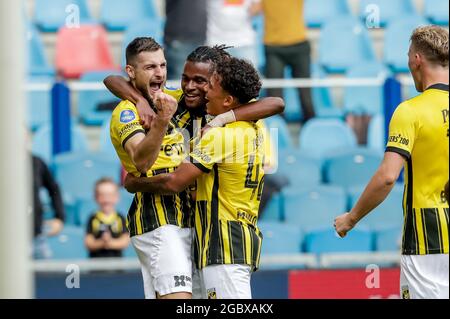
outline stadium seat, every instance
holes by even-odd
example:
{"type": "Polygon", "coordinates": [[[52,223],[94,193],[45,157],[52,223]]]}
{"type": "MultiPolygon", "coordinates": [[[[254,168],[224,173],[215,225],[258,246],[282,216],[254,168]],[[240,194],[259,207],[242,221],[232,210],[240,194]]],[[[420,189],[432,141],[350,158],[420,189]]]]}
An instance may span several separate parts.
{"type": "MultiPolygon", "coordinates": [[[[53,158],[52,153],[53,155],[52,147],[53,149],[52,138],[52,128],[48,125],[43,125],[38,129],[33,137],[32,148],[32,152],[43,159],[47,164],[51,163],[53,158]]],[[[73,152],[88,151],[88,143],[87,138],[84,133],[79,127],[72,124],[71,133],[71,149],[73,152]]]]}
{"type": "Polygon", "coordinates": [[[85,229],[78,227],[74,226],[66,225],[60,234],[54,237],[48,237],[48,243],[52,252],[52,259],[84,259],[88,257],[88,252],[84,244],[85,229]]]}
{"type": "Polygon", "coordinates": [[[265,119],[265,123],[267,127],[270,131],[270,135],[272,140],[274,144],[275,149],[279,150],[293,147],[288,127],[286,121],[279,115],[275,115],[265,119]]]}
{"type": "Polygon", "coordinates": [[[414,29],[421,25],[426,25],[427,21],[418,16],[405,16],[405,17],[396,19],[389,24],[385,31],[384,49],[383,54],[385,64],[389,66],[394,73],[404,73],[409,72],[408,65],[408,58],[407,53],[409,49],[411,35],[414,29]]]}
{"type": "Polygon", "coordinates": [[[281,221],[282,219],[282,212],[281,214],[282,206],[282,199],[280,193],[275,193],[267,204],[262,213],[260,211],[260,214],[258,220],[261,221],[266,222],[271,221],[281,221]]]}
{"type": "MultiPolygon", "coordinates": [[[[403,212],[402,208],[403,196],[403,185],[397,184],[383,203],[370,213],[363,218],[358,224],[363,227],[367,227],[372,230],[380,230],[391,227],[400,227],[403,223],[403,212]]],[[[349,191],[350,204],[353,208],[364,189],[364,186],[350,188],[349,191]]]]}
{"type": "Polygon", "coordinates": [[[375,237],[375,246],[377,251],[398,251],[401,249],[402,233],[402,227],[392,227],[376,232],[375,237]]]}
{"type": "Polygon", "coordinates": [[[116,156],[116,152],[114,147],[112,144],[110,136],[110,120],[108,119],[103,122],[103,123],[101,127],[100,138],[100,151],[104,153],[110,154],[110,156],[116,156]]]}
{"type": "Polygon", "coordinates": [[[357,228],[348,233],[346,237],[340,239],[333,228],[324,228],[326,229],[312,231],[306,234],[304,241],[305,252],[321,254],[326,253],[353,252],[369,252],[373,251],[373,237],[371,232],[357,228]]]}
{"type": "Polygon", "coordinates": [[[290,183],[289,187],[305,187],[319,185],[322,179],[321,167],[318,161],[306,155],[302,152],[294,149],[287,149],[279,153],[278,160],[278,169],[276,174],[281,174],[287,177],[290,183]]]}
{"type": "Polygon", "coordinates": [[[431,23],[439,25],[448,27],[449,21],[449,0],[425,0],[424,7],[424,13],[425,17],[431,21],[431,23]]]}
{"type": "Polygon", "coordinates": [[[98,71],[115,69],[119,71],[119,67],[115,66],[110,49],[106,32],[102,26],[96,25],[84,25],[79,28],[69,28],[65,27],[60,29],[57,35],[56,48],[56,59],[55,57],[57,71],[63,76],[67,78],[78,78],[84,73],[90,71],[98,71]]]}
{"type": "Polygon", "coordinates": [[[153,0],[129,0],[125,1],[121,0],[103,0],[101,5],[100,14],[100,20],[109,31],[124,31],[129,25],[135,21],[139,21],[147,19],[156,20],[160,18],[153,0]]]}
{"type": "Polygon", "coordinates": [[[347,200],[345,192],[342,188],[329,186],[318,186],[304,189],[294,188],[287,188],[282,191],[284,202],[284,214],[286,223],[300,227],[302,230],[307,231],[323,227],[328,225],[332,225],[335,217],[345,212],[347,207],[347,200]]]}
{"type": "Polygon", "coordinates": [[[264,17],[262,14],[256,16],[252,18],[252,24],[254,29],[255,29],[257,36],[256,35],[257,56],[258,64],[257,66],[260,73],[263,74],[264,72],[265,67],[266,63],[265,58],[264,35],[264,17]]]}
{"type": "Polygon", "coordinates": [[[327,183],[347,188],[355,186],[366,185],[378,168],[382,161],[383,157],[383,153],[378,152],[364,148],[353,149],[343,150],[329,157],[326,162],[325,167],[325,179],[327,183]]]}
{"type": "Polygon", "coordinates": [[[135,38],[140,37],[153,37],[159,44],[163,45],[164,31],[164,27],[165,21],[162,19],[147,19],[145,20],[134,20],[126,29],[124,36],[122,48],[122,66],[126,66],[126,55],[125,57],[126,48],[135,38]]]}
{"type": "Polygon", "coordinates": [[[27,73],[32,76],[52,76],[55,74],[55,70],[53,68],[49,63],[45,53],[44,45],[43,45],[41,37],[34,25],[30,23],[25,23],[27,30],[28,60],[28,68],[27,73]]]}
{"type": "Polygon", "coordinates": [[[323,66],[328,73],[344,73],[352,65],[356,63],[362,63],[376,60],[375,54],[371,40],[365,27],[356,18],[350,17],[336,17],[326,22],[322,27],[319,42],[319,64],[323,66]]]}
{"type": "Polygon", "coordinates": [[[417,12],[414,5],[411,0],[361,0],[360,3],[360,15],[361,19],[365,22],[367,26],[375,28],[380,27],[384,27],[389,24],[389,23],[406,16],[417,15],[417,12]]]}
{"type": "MultiPolygon", "coordinates": [[[[379,86],[357,87],[346,87],[344,91],[344,112],[358,115],[363,114],[374,115],[383,113],[383,84],[379,86]]],[[[350,67],[346,75],[349,78],[376,78],[384,76],[389,76],[389,70],[382,64],[376,61],[359,64],[356,64],[350,67]]]]}
{"type": "MultiPolygon", "coordinates": [[[[97,110],[100,103],[116,102],[117,104],[121,101],[117,98],[105,88],[104,90],[96,91],[89,90],[85,91],[81,90],[78,96],[78,113],[82,123],[89,126],[101,126],[105,121],[109,121],[112,111],[108,110],[97,110]]],[[[80,78],[80,82],[102,82],[107,75],[116,74],[121,74],[113,69],[109,71],[96,71],[84,73],[80,78]]]]}
{"type": "Polygon", "coordinates": [[[138,258],[135,250],[133,246],[130,241],[130,243],[126,249],[122,252],[124,258],[138,258]]]}
{"type": "Polygon", "coordinates": [[[295,226],[283,223],[277,222],[258,222],[258,226],[262,233],[264,238],[262,244],[262,255],[285,254],[291,254],[300,253],[301,249],[301,242],[302,238],[300,228],[295,226]]]}
{"type": "Polygon", "coordinates": [[[368,129],[367,142],[367,147],[372,150],[379,152],[384,152],[386,144],[385,139],[384,115],[379,114],[371,118],[368,129]]]}
{"type": "Polygon", "coordinates": [[[112,178],[115,182],[119,183],[120,171],[120,164],[115,158],[111,158],[108,154],[98,153],[92,153],[82,152],[80,153],[68,153],[56,156],[54,162],[54,170],[55,176],[63,192],[68,194],[74,198],[76,198],[92,196],[94,189],[95,182],[101,178],[106,177],[112,178]]]}
{"type": "Polygon", "coordinates": [[[319,119],[315,118],[308,121],[304,126],[300,132],[300,150],[312,157],[317,158],[322,160],[327,154],[334,150],[354,148],[357,144],[356,137],[352,129],[343,122],[336,119],[319,119]]]}
{"type": "Polygon", "coordinates": [[[84,24],[93,22],[89,9],[89,7],[86,0],[34,0],[35,8],[34,21],[41,30],[45,32],[56,32],[60,27],[72,24],[74,28],[78,24],[84,24]]]}
{"type": "MultiPolygon", "coordinates": [[[[27,91],[27,114],[28,126],[33,132],[35,131],[44,125],[49,125],[51,118],[51,91],[27,91]]],[[[54,81],[53,77],[47,76],[30,76],[28,82],[32,84],[50,84],[54,81]]]]}
{"type": "Polygon", "coordinates": [[[327,21],[337,16],[346,16],[351,15],[351,12],[347,2],[347,0],[305,0],[305,19],[308,27],[315,28],[319,28],[327,21]]]}

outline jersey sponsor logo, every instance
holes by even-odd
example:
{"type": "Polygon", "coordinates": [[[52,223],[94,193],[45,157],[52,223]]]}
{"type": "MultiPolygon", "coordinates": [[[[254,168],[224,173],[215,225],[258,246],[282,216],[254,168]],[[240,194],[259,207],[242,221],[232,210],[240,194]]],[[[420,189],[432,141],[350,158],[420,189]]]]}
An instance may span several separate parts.
{"type": "Polygon", "coordinates": [[[447,123],[447,122],[449,118],[449,109],[444,109],[443,111],[442,109],[443,121],[444,119],[444,124],[447,123]]]}
{"type": "Polygon", "coordinates": [[[399,143],[403,145],[408,146],[409,144],[409,139],[404,137],[403,138],[401,134],[397,134],[399,135],[394,135],[389,137],[389,142],[394,143],[399,143]]]}
{"type": "Polygon", "coordinates": [[[133,131],[141,128],[140,124],[136,122],[132,122],[134,123],[129,123],[122,127],[119,132],[119,137],[121,138],[125,135],[131,131],[133,131]]]}
{"type": "Polygon", "coordinates": [[[216,289],[214,288],[210,288],[212,289],[208,289],[207,292],[207,299],[217,299],[216,289]]]}
{"type": "Polygon", "coordinates": [[[199,157],[202,161],[202,162],[206,163],[210,163],[211,161],[211,157],[207,155],[202,153],[199,149],[195,149],[192,153],[194,156],[199,157]]]}
{"type": "Polygon", "coordinates": [[[136,119],[136,117],[135,113],[131,110],[123,110],[120,115],[120,121],[121,123],[126,124],[136,119]]]}
{"type": "Polygon", "coordinates": [[[164,152],[167,157],[170,157],[174,155],[174,154],[181,155],[185,154],[185,148],[183,143],[173,143],[175,144],[171,144],[161,145],[160,150],[162,152],[164,152]]]}

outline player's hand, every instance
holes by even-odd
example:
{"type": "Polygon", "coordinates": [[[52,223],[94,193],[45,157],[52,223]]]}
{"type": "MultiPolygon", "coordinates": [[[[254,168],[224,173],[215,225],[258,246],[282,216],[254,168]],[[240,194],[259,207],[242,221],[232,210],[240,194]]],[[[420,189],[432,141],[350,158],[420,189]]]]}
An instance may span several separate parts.
{"type": "Polygon", "coordinates": [[[355,226],[355,222],[351,219],[351,217],[350,213],[345,213],[335,218],[334,222],[334,226],[337,233],[341,238],[344,238],[351,229],[355,226]]]}
{"type": "Polygon", "coordinates": [[[101,237],[101,238],[104,243],[104,248],[108,248],[110,243],[112,239],[111,233],[108,231],[104,231],[101,237]]]}
{"type": "Polygon", "coordinates": [[[48,229],[47,234],[47,236],[51,237],[54,236],[58,235],[62,230],[64,226],[62,220],[56,218],[54,219],[53,219],[45,221],[45,228],[48,229]]]}
{"type": "Polygon", "coordinates": [[[145,130],[149,130],[151,126],[151,123],[156,115],[156,114],[151,107],[149,103],[145,98],[142,98],[137,101],[136,106],[140,119],[140,123],[143,127],[145,130]]]}
{"type": "Polygon", "coordinates": [[[158,92],[155,96],[154,101],[155,106],[157,110],[157,118],[158,118],[168,123],[171,119],[177,110],[178,104],[177,100],[173,97],[169,95],[162,92],[158,92]]]}

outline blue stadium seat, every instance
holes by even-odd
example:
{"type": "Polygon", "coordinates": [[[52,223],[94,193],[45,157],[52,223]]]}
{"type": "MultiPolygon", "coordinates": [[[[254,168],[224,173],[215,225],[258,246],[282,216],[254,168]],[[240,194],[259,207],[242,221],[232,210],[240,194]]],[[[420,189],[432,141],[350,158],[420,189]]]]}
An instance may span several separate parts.
{"type": "Polygon", "coordinates": [[[414,84],[412,85],[408,85],[405,87],[404,88],[404,100],[410,99],[415,97],[419,95],[421,93],[417,91],[414,84]]]}
{"type": "Polygon", "coordinates": [[[159,13],[158,13],[153,0],[129,0],[125,1],[121,0],[103,0],[100,11],[100,20],[109,31],[124,31],[132,22],[147,19],[159,19],[159,13]]]}
{"type": "MultiPolygon", "coordinates": [[[[343,114],[342,110],[335,106],[328,88],[324,87],[315,87],[311,91],[314,107],[317,117],[324,118],[342,118],[343,114]]],[[[284,115],[287,121],[292,122],[299,122],[303,117],[300,98],[299,97],[299,93],[297,88],[285,88],[283,91],[283,97],[285,101],[285,108],[284,115]]],[[[311,67],[311,77],[320,79],[325,78],[325,73],[319,65],[313,64],[311,67]]],[[[292,78],[292,71],[289,66],[285,68],[285,78],[289,79],[292,78]]]]}
{"type": "Polygon", "coordinates": [[[392,227],[376,232],[375,237],[375,246],[377,251],[398,251],[401,249],[402,233],[402,227],[392,227]]]}
{"type": "MultiPolygon", "coordinates": [[[[401,227],[403,223],[403,212],[402,208],[403,194],[403,185],[397,184],[383,203],[370,213],[363,218],[358,224],[358,226],[367,227],[372,230],[380,230],[391,227],[401,227]]],[[[364,186],[360,186],[358,187],[350,188],[349,191],[350,205],[353,207],[364,190],[364,186]]]]}
{"type": "Polygon", "coordinates": [[[33,24],[28,22],[26,25],[27,30],[28,60],[28,68],[27,73],[33,76],[54,76],[55,72],[54,68],[50,65],[46,56],[44,46],[40,35],[38,31],[33,24]]]}
{"type": "Polygon", "coordinates": [[[325,22],[337,16],[346,16],[351,15],[351,12],[347,2],[347,0],[305,0],[305,19],[308,27],[314,28],[318,28],[322,26],[325,22]]]}
{"type": "Polygon", "coordinates": [[[385,139],[384,115],[379,114],[371,118],[368,129],[367,142],[367,147],[372,150],[380,152],[384,152],[386,144],[385,139]]]}
{"type": "Polygon", "coordinates": [[[304,239],[304,244],[305,252],[321,254],[326,253],[351,252],[369,252],[373,251],[373,238],[372,233],[366,230],[358,229],[354,229],[343,238],[339,238],[336,234],[334,228],[325,228],[327,229],[312,231],[307,233],[304,239]]]}
{"type": "Polygon", "coordinates": [[[280,193],[275,193],[267,204],[262,213],[260,213],[259,221],[265,221],[263,222],[272,221],[278,221],[282,220],[282,212],[281,214],[282,206],[282,199],[280,193]]]}
{"type": "Polygon", "coordinates": [[[324,67],[327,72],[334,73],[341,73],[346,72],[349,67],[354,64],[377,60],[375,54],[371,40],[365,27],[356,18],[350,17],[336,17],[326,22],[322,27],[319,42],[319,63],[324,67]]]}
{"type": "Polygon", "coordinates": [[[315,118],[308,121],[304,126],[300,132],[300,150],[309,155],[315,158],[322,159],[329,153],[334,150],[355,148],[357,144],[356,137],[352,129],[346,125],[343,121],[335,119],[319,119],[315,118]]]}
{"type": "MultiPolygon", "coordinates": [[[[33,132],[44,125],[49,125],[51,118],[51,94],[50,90],[48,91],[27,91],[27,116],[28,126],[33,132]]],[[[30,76],[28,82],[32,84],[52,84],[55,78],[48,76],[30,76]]]]}
{"type": "Polygon", "coordinates": [[[62,26],[66,25],[67,22],[74,23],[78,22],[81,24],[91,23],[94,21],[90,13],[88,4],[86,0],[35,0],[35,8],[34,21],[41,30],[45,32],[55,32],[62,26]],[[76,21],[77,17],[79,17],[79,21],[76,21]]]}
{"type": "Polygon", "coordinates": [[[87,258],[88,254],[87,249],[84,245],[84,241],[85,231],[82,227],[70,226],[66,225],[60,234],[54,237],[48,238],[48,243],[52,252],[52,259],[83,259],[87,258]]]}
{"type": "Polygon", "coordinates": [[[122,51],[122,66],[126,66],[126,55],[125,57],[126,48],[135,38],[140,37],[153,37],[158,43],[163,44],[164,32],[164,28],[165,20],[161,19],[146,19],[144,20],[134,20],[126,29],[123,40],[122,51]]]}
{"type": "Polygon", "coordinates": [[[111,158],[108,154],[98,153],[88,153],[82,152],[80,153],[69,153],[56,156],[54,162],[54,174],[63,192],[68,194],[75,198],[92,196],[94,189],[95,182],[101,178],[106,177],[112,178],[115,182],[119,183],[120,171],[120,163],[115,158],[111,158]]]}
{"type": "Polygon", "coordinates": [[[133,246],[130,241],[130,243],[126,249],[122,252],[124,258],[138,258],[135,250],[133,246]]]}
{"type": "Polygon", "coordinates": [[[264,17],[262,14],[256,16],[252,18],[252,24],[257,34],[256,39],[257,51],[257,55],[258,65],[257,65],[259,72],[263,74],[264,72],[265,67],[266,63],[265,58],[264,35],[264,17]]]}
{"type": "Polygon", "coordinates": [[[262,233],[264,238],[262,244],[262,255],[283,254],[293,254],[301,252],[301,244],[302,236],[299,227],[283,223],[277,222],[258,222],[258,226],[262,233]]]}
{"type": "Polygon", "coordinates": [[[284,208],[285,222],[289,224],[298,226],[303,230],[307,231],[327,226],[332,225],[335,217],[345,212],[347,207],[347,200],[346,195],[343,189],[338,187],[324,186],[316,186],[308,189],[288,188],[282,191],[284,202],[284,208]]]}
{"type": "Polygon", "coordinates": [[[329,157],[326,162],[325,167],[325,179],[327,183],[340,186],[346,188],[354,186],[366,185],[378,168],[382,161],[383,154],[375,151],[364,148],[343,150],[329,157]]]}
{"type": "Polygon", "coordinates": [[[265,123],[267,127],[270,131],[270,135],[274,145],[274,147],[278,146],[279,150],[293,147],[288,127],[286,122],[280,115],[275,115],[265,119],[265,123]],[[276,129],[276,134],[273,129],[276,129]]]}
{"type": "MultiPolygon", "coordinates": [[[[32,152],[43,159],[47,164],[51,163],[53,158],[52,151],[53,144],[52,143],[52,128],[48,125],[43,125],[38,129],[33,137],[32,148],[32,152]]],[[[71,150],[75,152],[84,151],[88,151],[88,143],[87,138],[83,132],[79,127],[72,124],[71,133],[71,150]]]]}
{"type": "Polygon", "coordinates": [[[110,120],[108,119],[106,120],[105,120],[101,127],[100,138],[100,150],[101,152],[110,154],[112,156],[116,156],[116,152],[114,147],[112,144],[110,136],[110,120]]]}
{"type": "Polygon", "coordinates": [[[385,63],[390,67],[393,72],[400,73],[404,73],[409,72],[408,65],[408,58],[407,54],[409,49],[410,42],[409,40],[414,29],[421,25],[426,25],[427,21],[419,16],[406,16],[401,18],[396,19],[389,24],[385,31],[384,49],[383,54],[385,63]]]}
{"type": "MultiPolygon", "coordinates": [[[[97,110],[99,104],[110,102],[121,102],[116,97],[106,89],[99,91],[86,90],[88,91],[80,91],[78,101],[78,111],[81,122],[86,125],[93,126],[101,126],[106,121],[110,119],[112,111],[101,111],[97,110]]],[[[121,73],[114,70],[108,71],[94,71],[83,74],[79,81],[84,82],[102,82],[107,75],[115,74],[119,75],[121,73]]]]}
{"type": "Polygon", "coordinates": [[[424,14],[426,18],[430,20],[434,24],[448,27],[449,21],[449,0],[425,0],[424,7],[424,14]]]}
{"type": "Polygon", "coordinates": [[[360,3],[360,16],[363,21],[365,21],[368,26],[375,27],[384,27],[390,23],[405,16],[418,15],[414,5],[411,0],[361,0],[360,3]]]}
{"type": "MultiPolygon", "coordinates": [[[[345,113],[374,115],[383,113],[383,85],[377,86],[359,87],[346,87],[344,91],[344,109],[345,113]]],[[[360,64],[356,64],[349,68],[347,75],[348,78],[375,78],[383,76],[389,76],[390,74],[389,70],[382,64],[376,61],[370,62],[360,64]]]]}
{"type": "Polygon", "coordinates": [[[291,149],[287,149],[279,153],[278,160],[278,169],[276,174],[281,174],[287,177],[290,183],[289,187],[306,187],[318,185],[321,183],[322,178],[321,167],[319,162],[300,151],[291,149]]]}

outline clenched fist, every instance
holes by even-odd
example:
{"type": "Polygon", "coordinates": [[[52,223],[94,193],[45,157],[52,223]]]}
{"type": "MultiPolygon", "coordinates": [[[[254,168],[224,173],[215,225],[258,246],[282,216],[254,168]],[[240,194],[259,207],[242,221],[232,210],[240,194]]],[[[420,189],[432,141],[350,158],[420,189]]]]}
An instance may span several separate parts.
{"type": "Polygon", "coordinates": [[[156,117],[166,122],[169,122],[177,110],[178,104],[177,100],[173,97],[169,95],[162,92],[159,92],[155,94],[154,100],[154,104],[157,111],[157,115],[156,117]]]}

